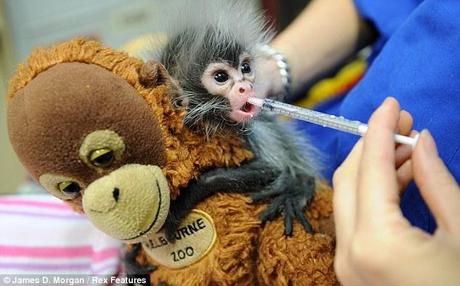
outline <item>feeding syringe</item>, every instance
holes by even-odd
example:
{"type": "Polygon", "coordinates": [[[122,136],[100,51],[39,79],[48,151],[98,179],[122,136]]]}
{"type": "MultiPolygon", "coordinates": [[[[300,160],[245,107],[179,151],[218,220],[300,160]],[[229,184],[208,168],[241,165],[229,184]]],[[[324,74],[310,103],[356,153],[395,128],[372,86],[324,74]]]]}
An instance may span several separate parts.
{"type": "MultiPolygon", "coordinates": [[[[344,119],[346,118],[323,113],[308,109],[268,99],[263,99],[251,97],[248,102],[254,105],[261,107],[262,110],[272,112],[305,121],[325,127],[327,127],[361,136],[362,136],[367,132],[368,126],[365,124],[359,121],[344,119]]],[[[414,148],[418,138],[413,138],[397,134],[395,134],[395,141],[398,143],[411,145],[414,148]]]]}

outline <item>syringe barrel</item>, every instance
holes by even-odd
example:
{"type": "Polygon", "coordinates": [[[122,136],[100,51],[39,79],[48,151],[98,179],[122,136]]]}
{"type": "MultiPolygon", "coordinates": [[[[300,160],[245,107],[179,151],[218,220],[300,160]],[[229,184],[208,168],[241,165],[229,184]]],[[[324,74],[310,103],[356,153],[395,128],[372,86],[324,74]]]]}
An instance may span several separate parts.
{"type": "Polygon", "coordinates": [[[327,114],[308,109],[302,108],[295,106],[267,99],[266,98],[261,108],[264,110],[273,112],[309,122],[338,130],[360,135],[359,127],[362,123],[358,121],[354,121],[332,115],[327,114]]]}

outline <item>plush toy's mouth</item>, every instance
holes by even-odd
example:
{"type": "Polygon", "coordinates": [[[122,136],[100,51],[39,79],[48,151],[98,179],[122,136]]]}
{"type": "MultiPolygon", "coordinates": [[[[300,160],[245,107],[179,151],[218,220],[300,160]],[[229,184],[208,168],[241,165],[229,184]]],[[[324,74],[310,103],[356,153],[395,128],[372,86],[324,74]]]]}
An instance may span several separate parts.
{"type": "Polygon", "coordinates": [[[102,210],[92,209],[88,209],[92,212],[99,213],[101,214],[108,213],[116,208],[117,203],[115,201],[108,209],[103,211],[102,210]]]}
{"type": "MultiPolygon", "coordinates": [[[[152,222],[151,223],[146,230],[142,231],[137,235],[129,238],[121,239],[124,240],[131,240],[136,239],[149,232],[153,227],[157,223],[161,209],[161,207],[158,207],[158,208],[152,222]]],[[[159,186],[158,180],[155,180],[159,196],[159,200],[158,205],[161,206],[162,204],[162,197],[160,185],[159,186]]]]}

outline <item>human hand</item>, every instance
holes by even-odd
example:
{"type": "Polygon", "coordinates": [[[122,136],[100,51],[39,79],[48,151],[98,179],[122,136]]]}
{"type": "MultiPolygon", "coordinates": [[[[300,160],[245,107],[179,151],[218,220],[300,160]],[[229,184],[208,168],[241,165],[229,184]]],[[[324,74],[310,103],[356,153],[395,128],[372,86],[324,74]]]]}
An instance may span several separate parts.
{"type": "Polygon", "coordinates": [[[336,274],[343,285],[460,285],[460,188],[438,155],[435,143],[429,132],[423,131],[410,159],[407,148],[402,146],[395,147],[393,136],[399,127],[399,132],[407,134],[412,127],[411,116],[406,112],[400,111],[397,101],[393,99],[387,99],[384,103],[372,116],[369,122],[369,129],[364,138],[357,143],[348,157],[334,175],[334,213],[336,225],[337,245],[335,263],[336,274]],[[435,217],[438,227],[433,235],[426,233],[410,224],[403,216],[399,206],[399,191],[403,189],[414,178],[424,199],[435,217]]]}
{"type": "Polygon", "coordinates": [[[257,59],[256,64],[256,74],[255,85],[254,89],[256,94],[256,97],[261,98],[265,98],[282,99],[283,91],[282,78],[278,67],[276,61],[273,57],[263,55],[259,55],[257,59]]]}

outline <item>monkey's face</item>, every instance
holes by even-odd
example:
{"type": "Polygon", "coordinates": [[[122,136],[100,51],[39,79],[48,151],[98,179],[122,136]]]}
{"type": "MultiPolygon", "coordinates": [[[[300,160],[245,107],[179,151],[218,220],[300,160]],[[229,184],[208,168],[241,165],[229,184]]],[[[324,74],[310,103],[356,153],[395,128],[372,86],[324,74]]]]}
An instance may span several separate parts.
{"type": "Polygon", "coordinates": [[[242,123],[247,122],[255,116],[259,111],[259,108],[249,103],[247,98],[255,96],[254,87],[255,74],[254,73],[251,58],[247,55],[242,55],[237,65],[232,65],[224,61],[209,64],[202,75],[201,82],[210,94],[227,98],[231,108],[228,117],[235,122],[242,123]]]}
{"type": "Polygon", "coordinates": [[[10,139],[17,154],[28,171],[52,194],[77,206],[81,206],[88,217],[98,228],[117,239],[135,242],[159,230],[163,224],[169,211],[170,194],[168,184],[161,168],[166,164],[165,148],[159,123],[146,101],[138,95],[137,90],[120,77],[109,71],[96,65],[81,63],[60,63],[41,73],[33,79],[11,99],[8,109],[8,123],[10,139]]]}

